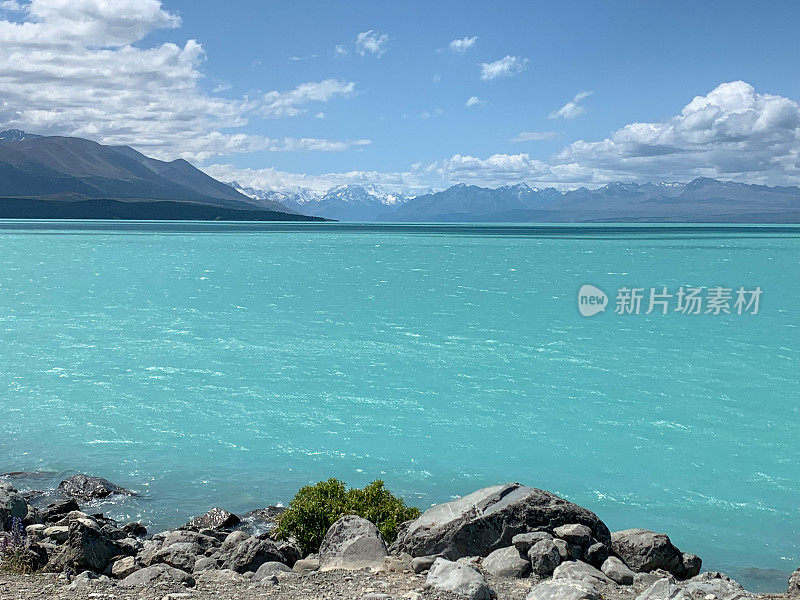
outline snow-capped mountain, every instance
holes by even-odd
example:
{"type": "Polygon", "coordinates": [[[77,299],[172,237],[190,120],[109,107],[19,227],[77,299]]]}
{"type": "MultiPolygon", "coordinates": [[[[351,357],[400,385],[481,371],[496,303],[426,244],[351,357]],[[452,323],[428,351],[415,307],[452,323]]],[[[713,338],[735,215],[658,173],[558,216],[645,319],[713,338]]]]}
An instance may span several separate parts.
{"type": "Polygon", "coordinates": [[[0,143],[21,142],[43,137],[44,136],[28,133],[18,129],[10,129],[8,130],[0,131],[0,143]]]}
{"type": "Polygon", "coordinates": [[[415,196],[404,192],[387,192],[379,186],[370,184],[365,186],[352,184],[334,186],[320,195],[307,188],[297,187],[280,190],[260,190],[250,187],[244,187],[234,181],[227,184],[241,193],[257,201],[278,202],[288,209],[298,213],[347,221],[373,221],[388,210],[403,204],[415,196]]]}
{"type": "Polygon", "coordinates": [[[262,192],[245,188],[239,190],[248,195],[280,202],[286,207],[299,213],[344,221],[434,222],[588,222],[592,221],[715,222],[800,222],[800,187],[769,187],[699,178],[687,183],[637,183],[613,182],[596,189],[581,188],[565,191],[553,188],[537,189],[522,183],[490,188],[459,184],[444,190],[420,194],[387,193],[377,186],[342,185],[329,189],[323,194],[315,195],[309,190],[294,190],[262,192]]]}

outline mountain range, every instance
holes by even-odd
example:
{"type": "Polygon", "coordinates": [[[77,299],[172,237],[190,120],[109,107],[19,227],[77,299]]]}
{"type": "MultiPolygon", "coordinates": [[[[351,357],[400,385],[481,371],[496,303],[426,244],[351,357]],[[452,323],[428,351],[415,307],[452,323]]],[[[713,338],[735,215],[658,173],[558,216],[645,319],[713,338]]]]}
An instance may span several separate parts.
{"type": "Polygon", "coordinates": [[[593,191],[584,187],[563,192],[554,188],[537,189],[521,183],[493,188],[459,184],[440,191],[429,191],[418,195],[385,193],[377,186],[366,187],[351,185],[335,187],[320,195],[305,188],[294,188],[281,191],[261,191],[230,184],[249,196],[277,202],[299,213],[347,221],[426,222],[752,222],[800,223],[800,188],[795,186],[775,187],[720,181],[709,178],[699,178],[687,183],[610,183],[593,191]]]}
{"type": "Polygon", "coordinates": [[[247,211],[250,218],[258,217],[260,211],[265,219],[287,218],[309,220],[278,203],[266,200],[256,202],[227,185],[212,178],[182,159],[167,162],[150,158],[127,146],[106,146],[83,138],[35,135],[18,130],[0,131],[0,197],[9,201],[0,202],[0,216],[22,218],[41,213],[42,218],[50,218],[54,215],[92,214],[93,209],[101,212],[94,218],[113,218],[122,213],[127,218],[136,218],[137,211],[150,217],[163,214],[165,218],[179,218],[182,213],[189,218],[236,218],[245,216],[234,211],[247,211]],[[65,202],[85,204],[67,206],[65,202]],[[59,202],[53,206],[46,202],[59,202]],[[119,206],[122,201],[129,206],[119,206]]]}
{"type": "Polygon", "coordinates": [[[326,219],[369,222],[748,222],[800,223],[800,188],[795,186],[771,187],[699,178],[687,183],[610,183],[597,189],[580,188],[567,191],[533,188],[524,183],[491,188],[460,184],[438,191],[388,193],[376,185],[341,185],[320,193],[299,186],[280,190],[261,190],[218,181],[183,160],[163,161],[150,158],[127,146],[110,146],[75,137],[41,136],[18,130],[0,131],[0,218],[134,218],[263,220],[311,220],[326,219]]]}

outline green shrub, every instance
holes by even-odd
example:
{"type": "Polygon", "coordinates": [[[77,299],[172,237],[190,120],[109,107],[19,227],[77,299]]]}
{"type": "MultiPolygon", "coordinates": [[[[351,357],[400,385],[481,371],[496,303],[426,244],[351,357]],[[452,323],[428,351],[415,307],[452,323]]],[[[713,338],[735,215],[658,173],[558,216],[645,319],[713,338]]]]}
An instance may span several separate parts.
{"type": "Polygon", "coordinates": [[[419,508],[407,507],[402,499],[395,496],[384,487],[383,481],[376,480],[362,489],[352,488],[348,490],[344,482],[333,478],[313,485],[301,488],[279,519],[277,534],[282,540],[292,537],[298,541],[304,554],[317,551],[327,531],[333,523],[342,516],[350,514],[358,515],[374,523],[388,544],[396,539],[398,526],[404,521],[417,518],[420,514],[419,508]]]}

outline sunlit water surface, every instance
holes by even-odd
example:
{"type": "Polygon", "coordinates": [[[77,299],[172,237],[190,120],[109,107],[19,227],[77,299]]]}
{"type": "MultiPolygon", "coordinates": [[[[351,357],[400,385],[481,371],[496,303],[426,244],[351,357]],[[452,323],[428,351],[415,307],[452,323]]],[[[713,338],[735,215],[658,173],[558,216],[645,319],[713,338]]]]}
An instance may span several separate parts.
{"type": "Polygon", "coordinates": [[[379,477],[410,503],[423,508],[489,484],[512,480],[551,490],[593,510],[613,529],[642,527],[667,532],[678,547],[704,557],[704,568],[724,570],[753,589],[785,590],[785,575],[800,564],[800,328],[800,231],[792,228],[417,226],[8,222],[0,225],[0,471],[55,471],[48,480],[21,480],[20,487],[48,486],[64,472],[86,471],[141,492],[141,497],[98,507],[120,518],[141,519],[155,528],[174,526],[216,504],[237,512],[288,500],[301,485],[334,476],[358,486],[379,477]],[[619,287],[759,286],[764,290],[758,315],[616,315],[612,308],[590,319],[579,316],[576,295],[583,283],[592,283],[613,295],[619,287]]]}

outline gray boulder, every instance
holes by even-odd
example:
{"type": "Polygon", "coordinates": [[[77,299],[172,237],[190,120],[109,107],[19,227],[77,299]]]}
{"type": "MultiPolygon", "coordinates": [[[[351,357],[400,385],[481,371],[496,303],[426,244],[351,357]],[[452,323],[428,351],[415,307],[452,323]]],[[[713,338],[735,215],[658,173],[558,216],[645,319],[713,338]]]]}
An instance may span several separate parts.
{"type": "Polygon", "coordinates": [[[688,593],[689,598],[696,596],[705,596],[712,594],[719,600],[742,600],[754,597],[743,588],[740,584],[723,573],[719,572],[705,572],[688,580],[682,584],[682,588],[688,593]]]}
{"type": "Polygon", "coordinates": [[[197,575],[197,581],[203,583],[221,583],[242,582],[247,580],[247,578],[241,574],[229,569],[221,569],[219,570],[206,570],[197,575]]]}
{"type": "Polygon", "coordinates": [[[303,574],[308,572],[317,571],[320,567],[320,562],[318,557],[307,556],[309,557],[296,561],[292,568],[294,572],[303,574]]]}
{"type": "Polygon", "coordinates": [[[84,474],[77,474],[61,482],[58,487],[58,490],[65,495],[86,502],[97,499],[105,498],[111,495],[136,495],[131,491],[116,485],[105,479],[100,477],[91,477],[84,474]]]}
{"type": "Polygon", "coordinates": [[[553,537],[549,532],[537,531],[535,532],[523,533],[513,536],[512,543],[522,555],[526,555],[532,546],[537,542],[541,540],[553,540],[553,537]]]}
{"type": "Polygon", "coordinates": [[[532,572],[539,577],[546,577],[553,573],[554,569],[561,563],[561,556],[559,551],[552,539],[542,539],[537,542],[529,549],[528,554],[532,572]]]}
{"type": "MultiPolygon", "coordinates": [[[[576,559],[570,553],[570,545],[564,540],[556,537],[553,541],[559,552],[561,558],[561,562],[572,559],[576,559]]],[[[574,546],[571,548],[575,548],[574,546]]]]}
{"type": "Polygon", "coordinates": [[[0,482],[0,531],[9,531],[14,517],[25,521],[29,512],[29,505],[21,494],[19,494],[15,488],[6,482],[0,482]]]}
{"type": "Polygon", "coordinates": [[[210,557],[204,557],[196,558],[192,572],[195,573],[199,573],[208,570],[215,570],[219,568],[219,565],[217,559],[210,557]]]}
{"type": "Polygon", "coordinates": [[[189,587],[194,586],[195,580],[187,573],[164,564],[158,564],[141,569],[126,577],[119,582],[119,586],[124,588],[143,587],[151,587],[159,583],[165,582],[182,584],[189,587]]]}
{"type": "Polygon", "coordinates": [[[659,579],[648,587],[636,597],[636,600],[690,600],[686,595],[684,591],[672,581],[668,578],[664,577],[659,579]]]}
{"type": "Polygon", "coordinates": [[[800,567],[790,575],[788,582],[788,589],[787,593],[790,598],[796,598],[800,597],[800,567]]]}
{"type": "Polygon", "coordinates": [[[204,529],[213,529],[211,530],[230,528],[236,526],[240,521],[239,517],[232,513],[219,507],[214,507],[204,514],[193,518],[186,523],[182,528],[197,531],[204,529]]]}
{"type": "Polygon", "coordinates": [[[276,562],[267,562],[261,565],[253,577],[253,581],[259,581],[271,578],[278,573],[293,572],[291,568],[280,562],[276,562]]]}
{"type": "Polygon", "coordinates": [[[89,570],[103,574],[111,559],[123,553],[115,542],[104,535],[99,525],[93,520],[89,518],[78,518],[70,522],[67,540],[58,555],[53,557],[52,566],[59,571],[68,568],[78,571],[89,570]]]}
{"type": "Polygon", "coordinates": [[[633,584],[634,578],[634,572],[629,569],[618,557],[609,557],[601,564],[601,571],[608,577],[615,582],[621,585],[629,585],[633,584]]]}
{"type": "Polygon", "coordinates": [[[592,542],[592,530],[585,525],[579,524],[567,524],[554,528],[553,532],[554,536],[565,540],[570,543],[584,547],[588,547],[592,542]]]}
{"type": "Polygon", "coordinates": [[[607,547],[603,544],[596,542],[587,547],[583,556],[584,561],[594,566],[599,568],[609,556],[607,547]]]}
{"type": "Polygon", "coordinates": [[[339,568],[345,569],[378,568],[382,566],[387,553],[386,545],[379,531],[373,523],[357,515],[346,515],[337,520],[328,530],[320,546],[319,554],[321,569],[325,570],[339,568]]]}
{"type": "Polygon", "coordinates": [[[428,571],[438,557],[434,556],[422,556],[420,557],[414,557],[411,562],[411,567],[414,572],[418,574],[428,571]]]}
{"type": "Polygon", "coordinates": [[[699,574],[702,566],[702,561],[700,557],[694,554],[683,552],[681,558],[681,564],[680,571],[677,575],[682,578],[690,578],[699,574]]]}
{"type": "Polygon", "coordinates": [[[472,600],[492,600],[496,595],[486,582],[483,576],[476,570],[466,565],[452,562],[443,558],[437,558],[429,570],[426,580],[426,584],[437,589],[447,591],[472,600]]]}
{"type": "Polygon", "coordinates": [[[599,600],[600,597],[597,591],[581,584],[565,580],[550,580],[538,584],[532,587],[525,600],[599,600]]]}
{"type": "Polygon", "coordinates": [[[127,556],[116,560],[112,563],[110,572],[112,577],[119,579],[123,579],[128,576],[142,568],[141,567],[133,556],[127,556]]]}
{"type": "Polygon", "coordinates": [[[220,545],[220,541],[211,536],[192,531],[182,530],[174,530],[166,533],[163,539],[162,547],[165,547],[180,543],[188,543],[196,546],[198,554],[204,553],[217,547],[220,545]]]}
{"type": "Polygon", "coordinates": [[[595,588],[602,584],[612,584],[612,580],[601,571],[582,561],[567,561],[558,566],[553,573],[553,580],[566,580],[579,583],[586,587],[595,588]]]}
{"type": "Polygon", "coordinates": [[[671,542],[668,536],[664,534],[642,529],[629,529],[611,533],[611,546],[614,553],[622,559],[629,568],[636,572],[648,572],[661,569],[677,576],[683,576],[682,554],[671,542]]]}
{"type": "Polygon", "coordinates": [[[509,547],[496,550],[483,559],[483,566],[485,570],[496,577],[515,578],[522,578],[528,576],[531,571],[531,563],[520,555],[520,551],[514,546],[509,547]]]}
{"type": "Polygon", "coordinates": [[[194,570],[198,549],[196,544],[188,542],[179,542],[161,548],[153,555],[152,563],[163,563],[173,567],[190,573],[194,570]]]}
{"type": "Polygon", "coordinates": [[[222,554],[223,561],[222,568],[232,570],[238,573],[244,573],[249,571],[256,572],[261,565],[267,562],[285,562],[285,558],[279,550],[274,542],[270,540],[261,540],[254,537],[250,537],[239,544],[234,548],[229,551],[222,554]]]}
{"type": "Polygon", "coordinates": [[[222,543],[221,547],[222,551],[227,551],[235,547],[240,543],[252,536],[247,533],[243,531],[234,531],[227,535],[222,543]]]}
{"type": "Polygon", "coordinates": [[[491,551],[511,545],[513,537],[518,534],[543,529],[550,530],[563,524],[576,523],[587,525],[591,529],[593,537],[601,542],[610,542],[610,533],[604,523],[592,512],[546,491],[521,485],[517,483],[508,483],[482,489],[466,496],[431,508],[411,523],[400,533],[395,547],[414,556],[441,555],[450,559],[456,559],[466,556],[487,556],[491,551]]]}

